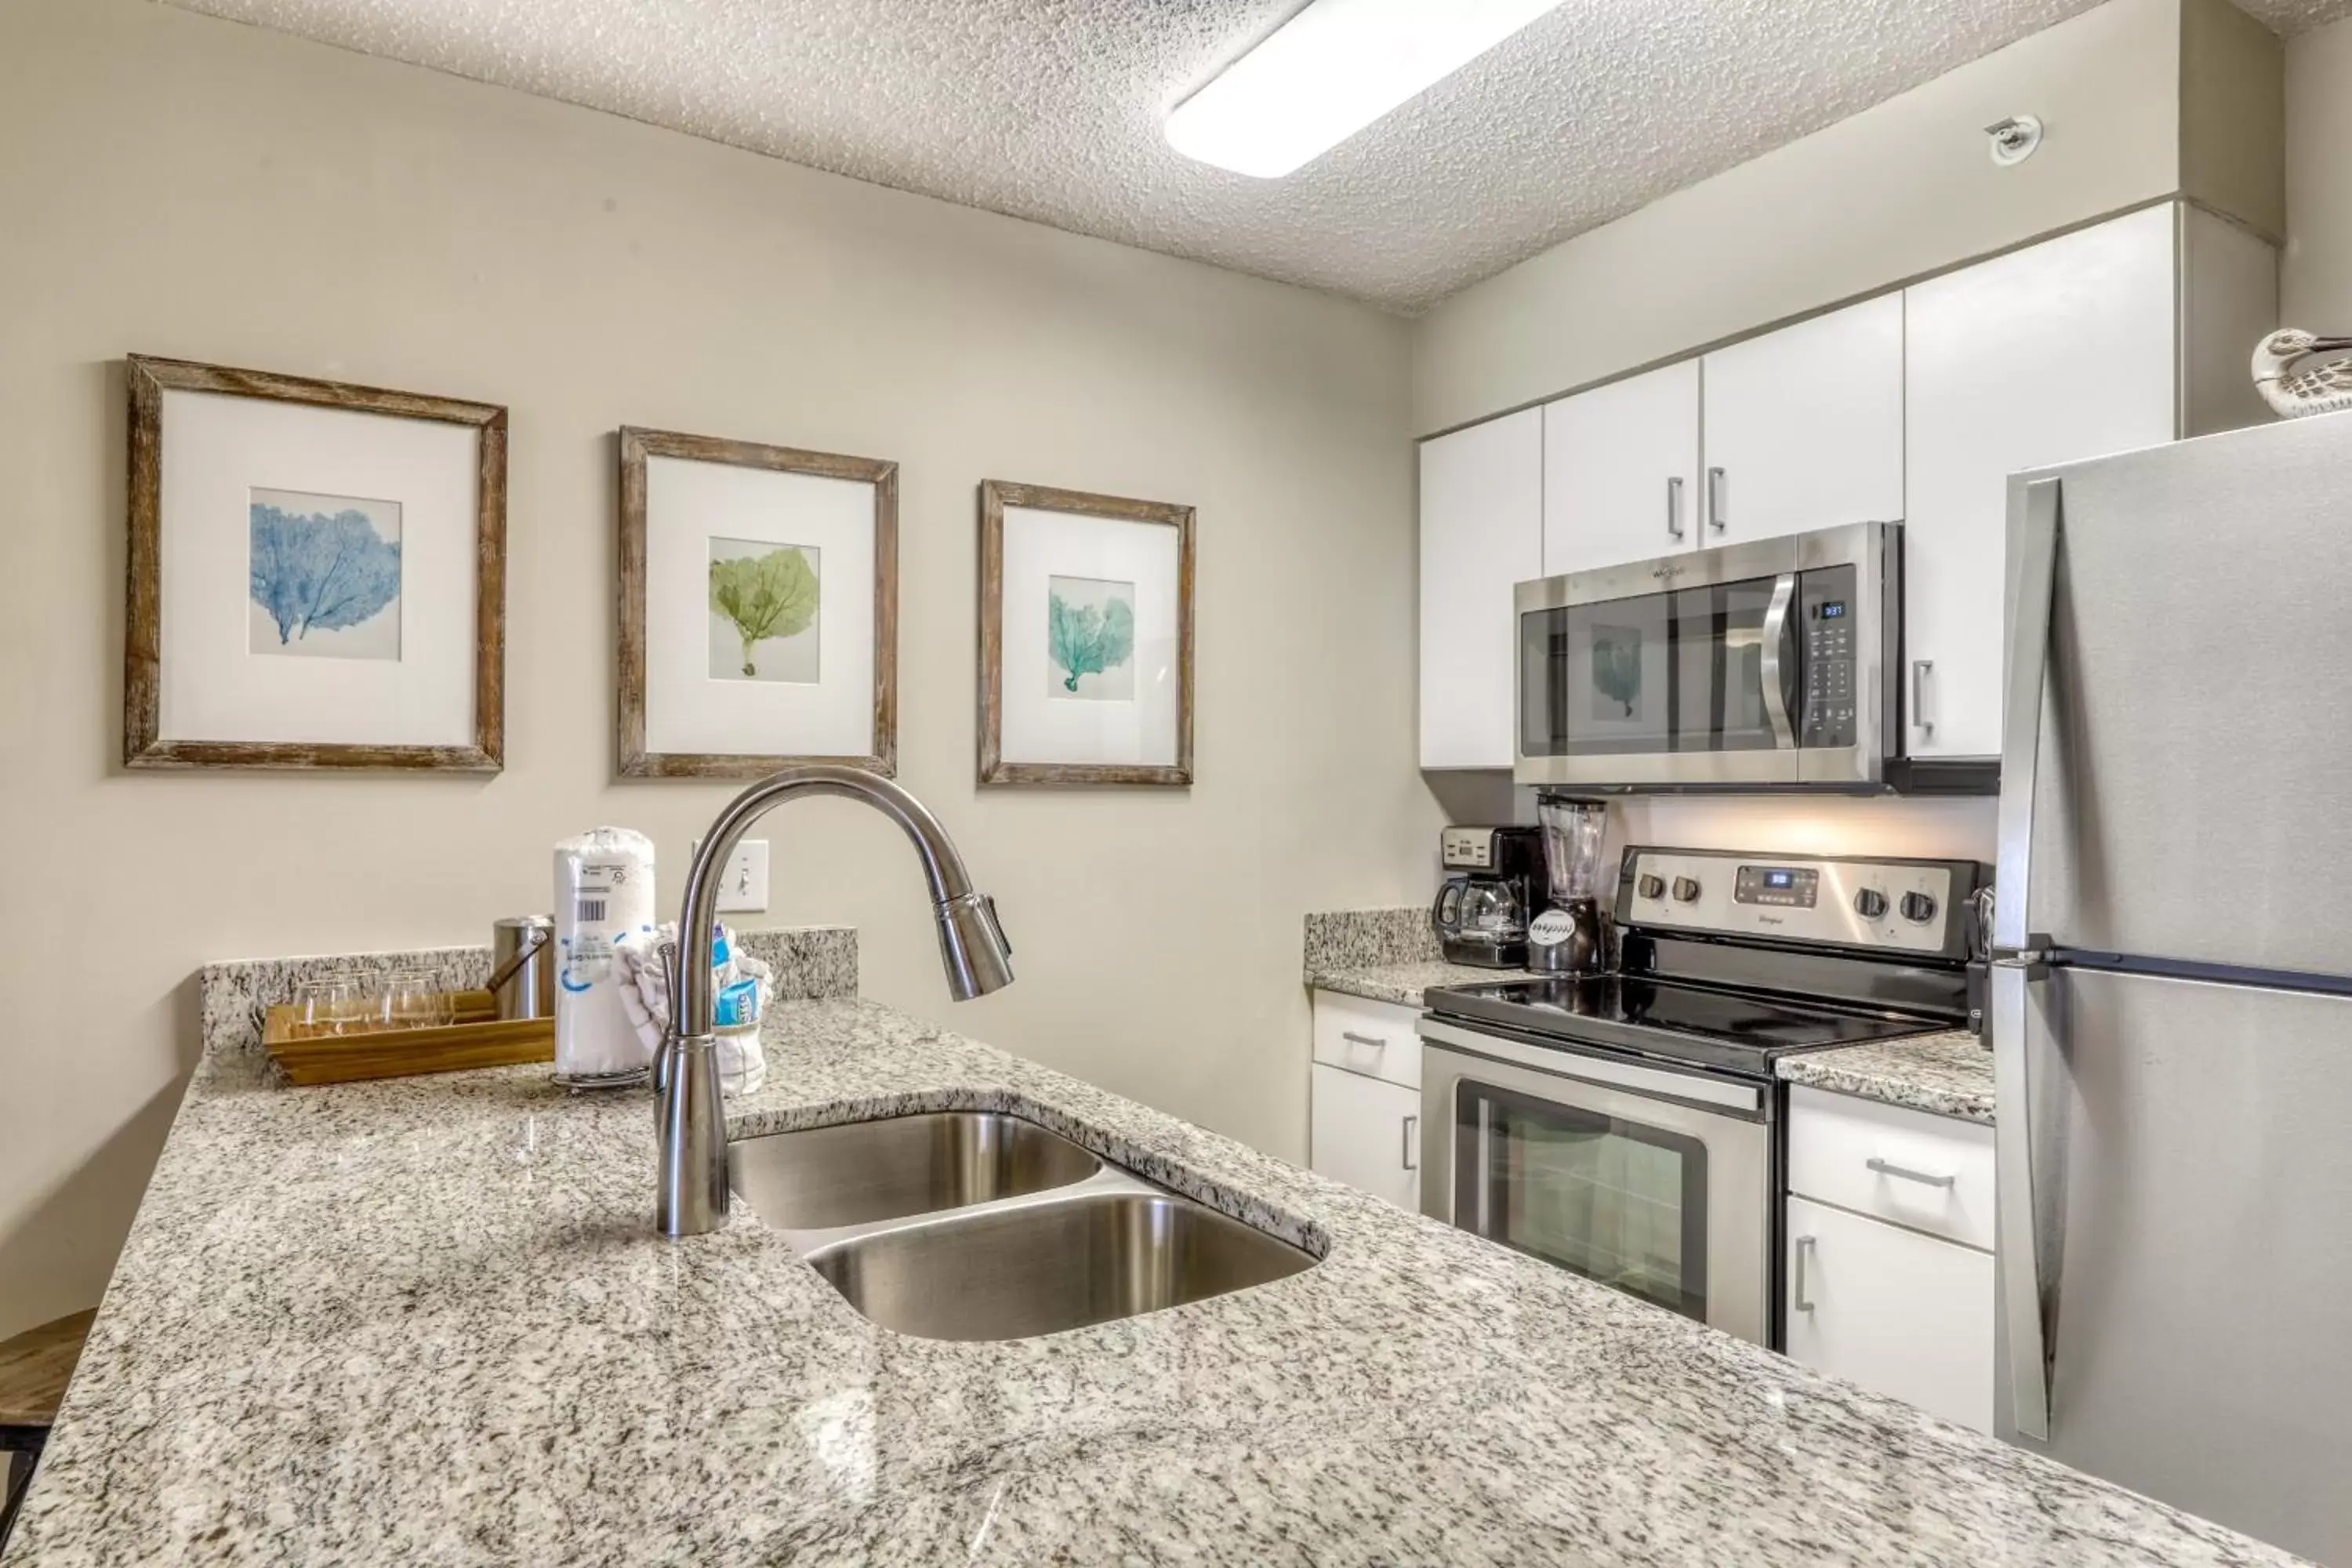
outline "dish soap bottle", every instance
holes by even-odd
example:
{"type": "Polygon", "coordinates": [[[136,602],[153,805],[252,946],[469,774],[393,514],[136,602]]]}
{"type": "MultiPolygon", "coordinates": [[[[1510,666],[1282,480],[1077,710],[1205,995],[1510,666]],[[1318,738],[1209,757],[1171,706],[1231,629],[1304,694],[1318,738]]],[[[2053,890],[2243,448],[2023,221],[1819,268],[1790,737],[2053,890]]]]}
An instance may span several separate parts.
{"type": "Polygon", "coordinates": [[[724,925],[715,928],[713,942],[712,1027],[722,1096],[734,1097],[757,1091],[764,1082],[764,1058],[760,1042],[760,981],[736,963],[724,925]]]}

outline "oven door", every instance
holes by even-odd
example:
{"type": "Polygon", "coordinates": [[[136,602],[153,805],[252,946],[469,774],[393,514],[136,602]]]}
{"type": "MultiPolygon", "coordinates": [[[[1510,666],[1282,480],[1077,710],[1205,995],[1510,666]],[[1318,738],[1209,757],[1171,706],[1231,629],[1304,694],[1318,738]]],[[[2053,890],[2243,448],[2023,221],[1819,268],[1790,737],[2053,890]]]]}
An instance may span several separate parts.
{"type": "Polygon", "coordinates": [[[1420,1027],[1424,1039],[1422,1206],[1426,1214],[1759,1344],[1769,1343],[1771,1166],[1768,1087],[1528,1042],[1425,1017],[1420,1027]]]}
{"type": "Polygon", "coordinates": [[[1527,583],[1517,585],[1515,780],[1524,784],[1672,788],[1875,784],[1884,779],[1883,741],[1898,732],[1883,672],[1899,661],[1899,525],[1866,523],[1527,583]]]}

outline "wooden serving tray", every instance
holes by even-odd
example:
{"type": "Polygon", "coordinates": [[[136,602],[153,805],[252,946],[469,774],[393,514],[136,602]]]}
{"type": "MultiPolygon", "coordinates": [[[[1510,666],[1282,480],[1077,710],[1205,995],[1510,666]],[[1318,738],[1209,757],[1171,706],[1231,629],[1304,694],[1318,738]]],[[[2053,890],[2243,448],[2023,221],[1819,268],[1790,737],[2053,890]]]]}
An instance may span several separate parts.
{"type": "Polygon", "coordinates": [[[296,1085],[318,1085],[553,1061],[553,1019],[499,1020],[489,992],[475,990],[452,993],[454,1025],[328,1035],[301,1035],[293,1005],[272,1006],[266,1015],[264,1047],[289,1081],[296,1085]]]}

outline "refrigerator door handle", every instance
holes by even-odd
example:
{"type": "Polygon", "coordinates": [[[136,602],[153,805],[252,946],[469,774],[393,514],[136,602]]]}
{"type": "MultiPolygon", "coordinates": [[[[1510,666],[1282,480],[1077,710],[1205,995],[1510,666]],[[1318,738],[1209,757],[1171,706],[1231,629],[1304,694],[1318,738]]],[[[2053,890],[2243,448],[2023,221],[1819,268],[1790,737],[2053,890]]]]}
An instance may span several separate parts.
{"type": "Polygon", "coordinates": [[[2057,554],[2063,515],[2060,480],[2047,478],[2026,485],[2021,513],[2012,513],[2009,530],[2012,616],[2006,661],[1989,1018],[1996,1078],[1997,1240],[2014,1426],[2021,1436],[2046,1440],[2052,1428],[2051,1331],[2046,1304],[2054,1299],[2056,1279],[2043,1278],[2029,1097],[2034,1058],[2028,989],[2047,973],[2048,940],[2030,931],[2032,846],[2044,684],[2048,671],[2057,554]]]}

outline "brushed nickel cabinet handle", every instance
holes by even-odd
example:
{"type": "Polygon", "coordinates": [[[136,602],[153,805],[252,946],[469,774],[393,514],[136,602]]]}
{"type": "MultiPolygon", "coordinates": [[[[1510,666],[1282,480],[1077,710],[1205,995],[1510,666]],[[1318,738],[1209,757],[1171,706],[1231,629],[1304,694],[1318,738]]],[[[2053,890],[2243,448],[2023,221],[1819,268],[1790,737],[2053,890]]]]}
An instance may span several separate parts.
{"type": "Polygon", "coordinates": [[[1927,714],[1926,693],[1928,675],[1933,667],[1933,660],[1918,659],[1912,663],[1912,714],[1914,725],[1925,734],[1932,734],[1935,721],[1927,714]]]}
{"type": "Polygon", "coordinates": [[[1419,1169],[1417,1152],[1419,1115],[1408,1115],[1402,1119],[1402,1168],[1408,1172],[1419,1169]]]}
{"type": "Polygon", "coordinates": [[[1726,468],[1713,467],[1707,470],[1706,510],[1708,526],[1718,531],[1727,531],[1728,523],[1727,498],[1727,478],[1726,468]]]}
{"type": "Polygon", "coordinates": [[[1385,1037],[1371,1037],[1353,1031],[1343,1031],[1342,1039],[1347,1042],[1376,1049],[1384,1048],[1388,1042],[1385,1037]]]}
{"type": "Polygon", "coordinates": [[[1880,1175],[1909,1181],[1933,1187],[1948,1189],[1956,1187],[1957,1175],[1953,1173],[1933,1174],[1893,1164],[1879,1157],[1874,1156],[1865,1161],[1866,1168],[1880,1175]]]}
{"type": "Polygon", "coordinates": [[[1666,531],[1671,539],[1680,542],[1685,539],[1685,531],[1682,521],[1682,512],[1684,480],[1679,475],[1667,479],[1666,531]]]}
{"type": "Polygon", "coordinates": [[[1791,1306],[1795,1310],[1808,1312],[1814,1310],[1815,1303],[1809,1298],[1807,1264],[1816,1247],[1816,1237],[1805,1236],[1795,1238],[1794,1279],[1792,1288],[1791,1306]]]}

